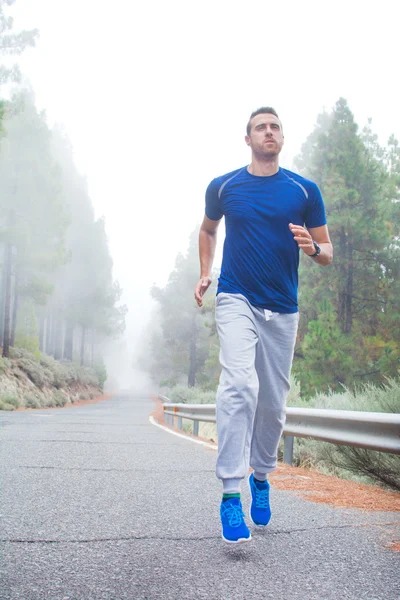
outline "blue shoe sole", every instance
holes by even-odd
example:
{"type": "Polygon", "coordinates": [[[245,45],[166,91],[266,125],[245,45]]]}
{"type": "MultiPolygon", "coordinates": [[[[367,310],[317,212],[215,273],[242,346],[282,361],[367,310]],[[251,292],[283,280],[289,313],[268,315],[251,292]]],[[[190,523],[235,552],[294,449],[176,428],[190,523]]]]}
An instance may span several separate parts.
{"type": "Polygon", "coordinates": [[[259,524],[255,522],[254,521],[251,515],[252,494],[252,492],[250,482],[250,475],[248,479],[248,484],[250,493],[251,501],[249,509],[249,517],[254,526],[261,528],[267,527],[269,524],[271,520],[272,516],[272,512],[271,510],[270,517],[270,518],[267,524],[259,524]]]}

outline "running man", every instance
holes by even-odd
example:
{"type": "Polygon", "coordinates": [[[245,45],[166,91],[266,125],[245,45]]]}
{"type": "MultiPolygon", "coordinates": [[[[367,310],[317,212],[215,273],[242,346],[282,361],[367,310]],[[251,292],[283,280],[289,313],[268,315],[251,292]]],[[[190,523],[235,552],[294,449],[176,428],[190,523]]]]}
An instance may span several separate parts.
{"type": "Polygon", "coordinates": [[[321,266],[330,265],[333,257],[333,250],[328,231],[323,200],[320,191],[315,183],[279,166],[279,157],[284,141],[282,125],[276,111],[270,107],[263,107],[252,113],[248,122],[245,140],[251,151],[251,164],[214,179],[207,188],[205,214],[199,235],[200,277],[195,290],[195,298],[200,308],[205,293],[210,285],[219,223],[225,217],[226,234],[216,300],[216,321],[220,343],[220,361],[222,369],[217,394],[218,453],[216,475],[222,481],[223,495],[220,510],[223,539],[230,544],[251,540],[251,533],[245,521],[240,497],[241,483],[248,473],[250,466],[253,470],[248,480],[251,493],[250,520],[257,526],[267,526],[271,517],[267,475],[276,468],[278,447],[285,420],[285,405],[290,386],[289,379],[299,319],[297,294],[299,257],[300,250],[321,266]]]}

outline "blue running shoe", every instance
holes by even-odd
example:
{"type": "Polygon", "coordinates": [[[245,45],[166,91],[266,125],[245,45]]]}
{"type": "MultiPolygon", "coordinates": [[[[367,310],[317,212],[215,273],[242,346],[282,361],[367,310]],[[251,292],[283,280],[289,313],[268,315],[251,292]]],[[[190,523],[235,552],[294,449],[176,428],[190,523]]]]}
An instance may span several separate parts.
{"type": "Polygon", "coordinates": [[[244,520],[244,515],[240,498],[236,497],[221,502],[220,512],[222,527],[222,537],[225,542],[232,544],[246,542],[251,540],[251,534],[244,520]]]}
{"type": "Polygon", "coordinates": [[[262,482],[256,482],[252,473],[249,478],[249,484],[252,500],[250,507],[250,518],[255,525],[262,527],[267,525],[271,518],[271,512],[269,500],[269,494],[270,486],[268,481],[262,482]]]}

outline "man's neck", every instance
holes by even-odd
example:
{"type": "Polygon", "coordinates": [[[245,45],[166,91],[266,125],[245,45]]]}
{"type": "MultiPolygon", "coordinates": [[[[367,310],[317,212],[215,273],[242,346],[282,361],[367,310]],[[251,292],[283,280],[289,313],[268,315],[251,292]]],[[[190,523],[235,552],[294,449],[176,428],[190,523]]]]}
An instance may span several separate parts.
{"type": "Polygon", "coordinates": [[[260,160],[253,156],[250,164],[247,169],[250,174],[257,176],[271,176],[276,174],[279,170],[279,162],[278,157],[274,157],[270,159],[260,160]]]}

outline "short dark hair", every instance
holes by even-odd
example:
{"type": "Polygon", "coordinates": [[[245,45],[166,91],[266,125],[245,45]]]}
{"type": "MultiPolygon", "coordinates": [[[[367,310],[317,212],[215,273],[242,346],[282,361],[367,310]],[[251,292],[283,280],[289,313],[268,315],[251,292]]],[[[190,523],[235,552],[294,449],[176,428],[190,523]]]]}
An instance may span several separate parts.
{"type": "Polygon", "coordinates": [[[271,107],[261,107],[252,113],[247,124],[247,133],[248,137],[250,135],[251,127],[251,119],[260,114],[272,114],[278,118],[279,120],[279,117],[275,109],[271,107]]]}

